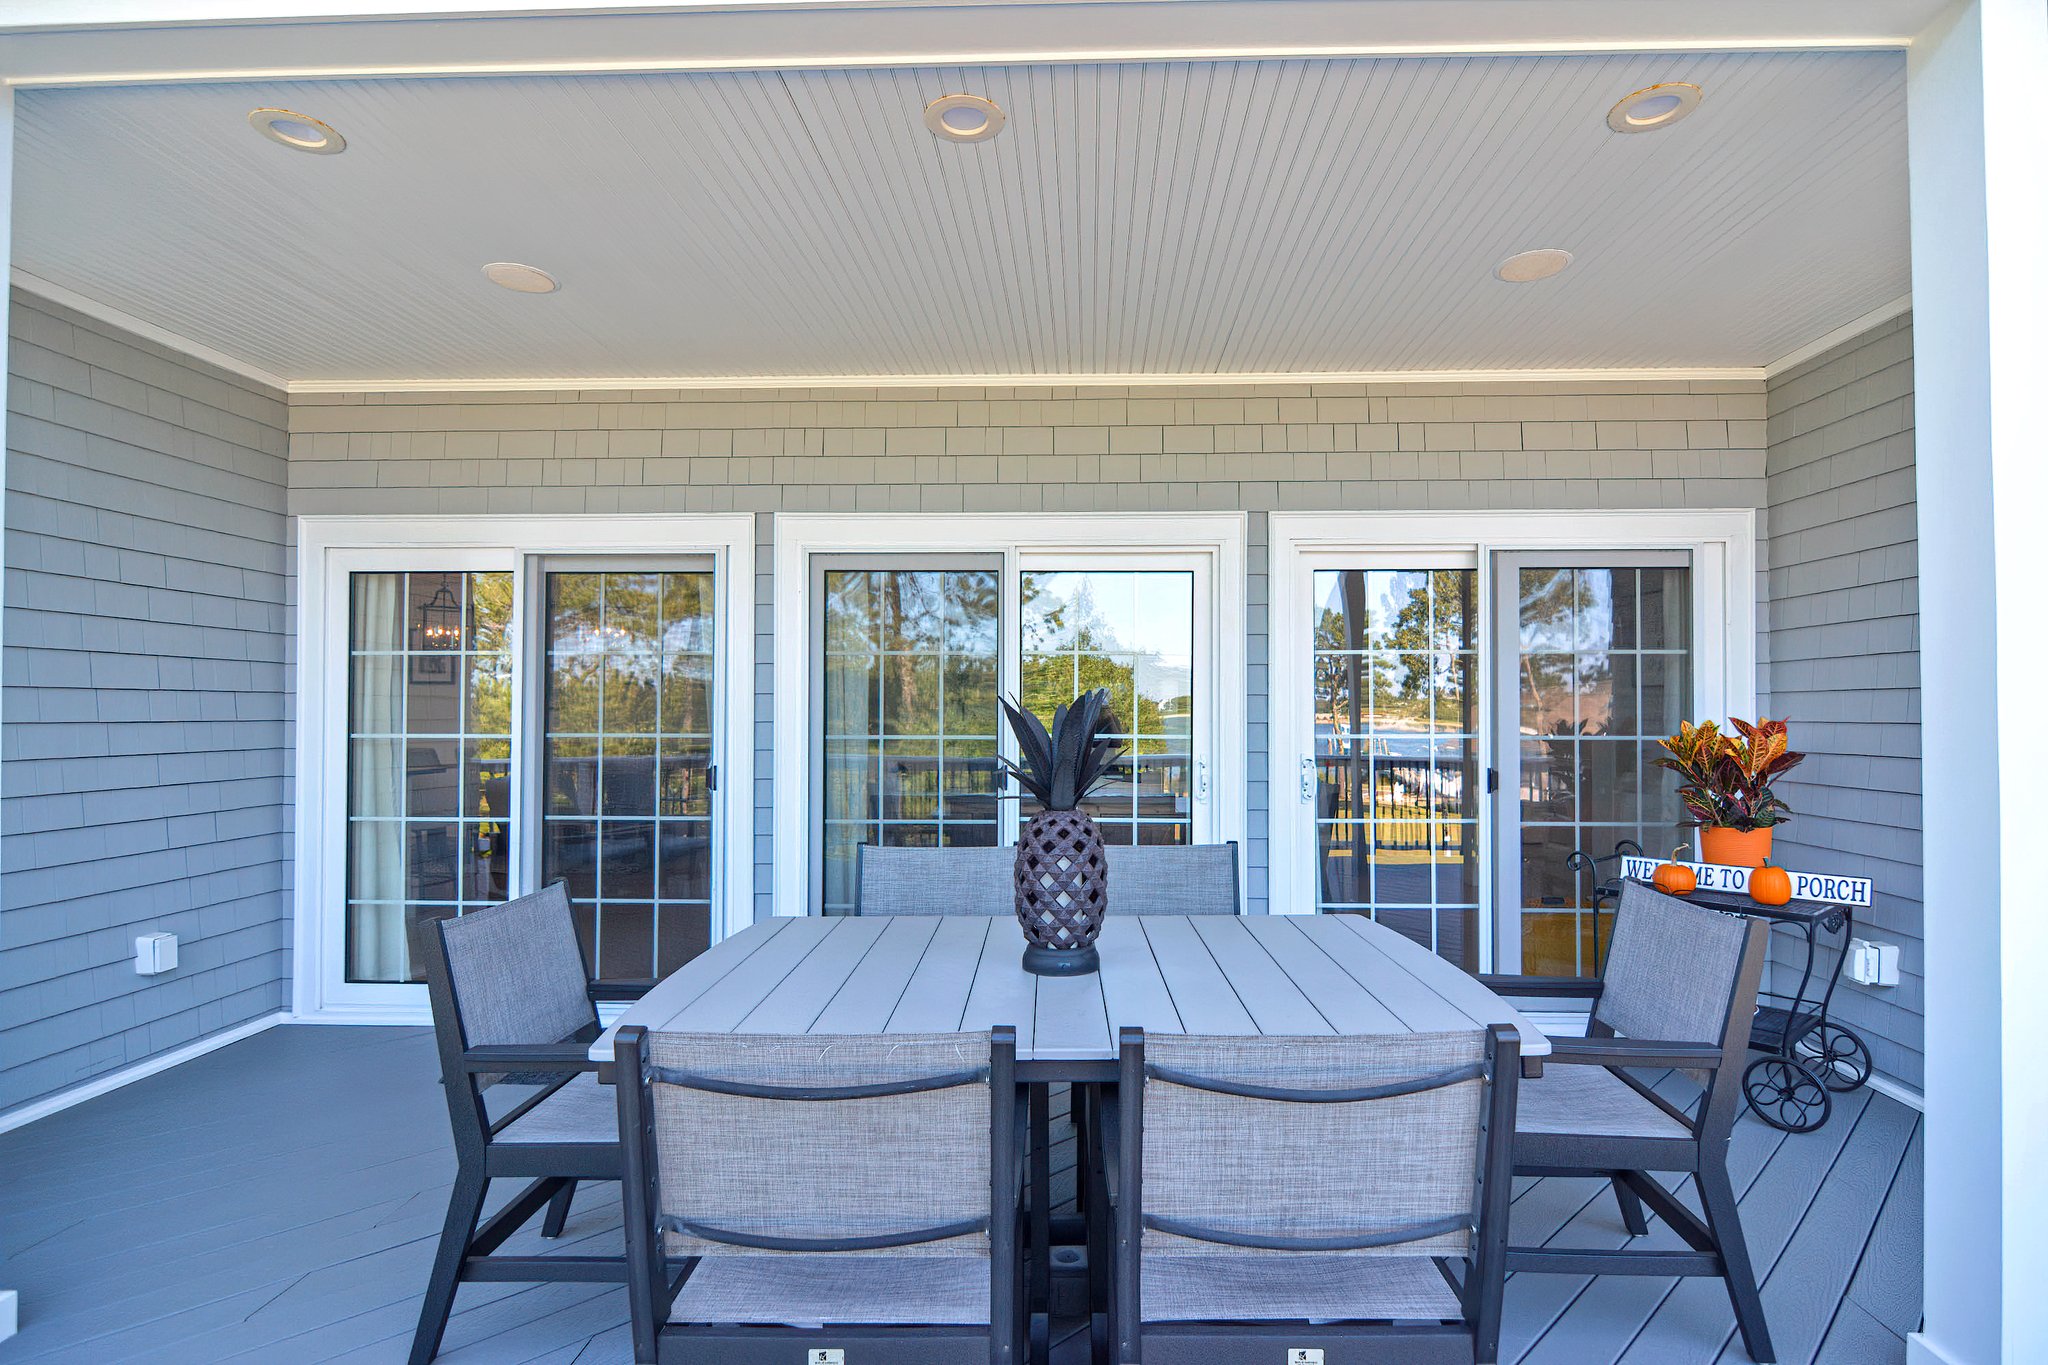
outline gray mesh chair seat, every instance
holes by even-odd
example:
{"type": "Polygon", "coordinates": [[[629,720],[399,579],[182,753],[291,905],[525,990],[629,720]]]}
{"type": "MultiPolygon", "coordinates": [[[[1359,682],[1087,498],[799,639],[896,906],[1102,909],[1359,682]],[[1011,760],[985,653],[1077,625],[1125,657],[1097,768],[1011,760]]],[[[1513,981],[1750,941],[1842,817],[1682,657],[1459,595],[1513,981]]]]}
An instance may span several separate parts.
{"type": "Polygon", "coordinates": [[[858,855],[855,913],[862,915],[961,915],[1006,916],[1015,913],[1013,874],[1016,852],[1013,847],[947,847],[927,848],[860,845],[858,855]]]}
{"type": "Polygon", "coordinates": [[[1144,1264],[1140,1291],[1143,1317],[1147,1322],[1395,1320],[1447,1321],[1462,1318],[1463,1304],[1434,1261],[1426,1257],[1303,1256],[1279,1257],[1203,1255],[1156,1258],[1144,1264]]]}
{"type": "Polygon", "coordinates": [[[496,1133],[495,1142],[514,1144],[552,1143],[557,1144],[587,1143],[615,1147],[618,1140],[616,1099],[609,1086],[601,1085],[592,1073],[581,1073],[555,1089],[496,1133]]]}
{"type": "MultiPolygon", "coordinates": [[[[1118,1361],[1176,1362],[1278,1359],[1279,1349],[1320,1348],[1333,1359],[1491,1360],[1498,1345],[1509,1192],[1510,1135],[1520,1048],[1514,1031],[1498,1026],[1485,1031],[1329,1037],[1204,1037],[1122,1030],[1118,1098],[1100,1125],[1109,1152],[1090,1202],[1110,1209],[1116,1252],[1107,1304],[1118,1361]]],[[[1096,1218],[1091,1255],[1109,1256],[1110,1228],[1096,1218]]]]}
{"type": "Polygon", "coordinates": [[[828,1324],[907,1324],[986,1325],[990,1322],[990,1266],[987,1258],[962,1256],[905,1256],[797,1253],[778,1256],[707,1256],[683,1285],[670,1312],[671,1323],[777,1324],[800,1328],[828,1324]]]}
{"type": "Polygon", "coordinates": [[[411,1354],[412,1365],[422,1365],[437,1353],[459,1285],[465,1280],[624,1281],[628,1274],[623,1245],[611,1256],[498,1254],[498,1247],[545,1207],[542,1236],[553,1239],[563,1232],[578,1181],[619,1179],[623,1167],[614,1097],[597,1083],[586,1050],[599,1033],[593,990],[565,891],[559,884],[502,905],[416,926],[413,951],[425,970],[458,1167],[411,1354]],[[523,1177],[531,1182],[487,1220],[481,1212],[492,1179],[523,1177]],[[534,1092],[493,1118],[485,1106],[484,1090],[502,1083],[535,1087],[534,1092]]]}
{"type": "Polygon", "coordinates": [[[1689,1143],[1695,1138],[1689,1126],[1658,1106],[1606,1067],[1562,1065],[1546,1068],[1542,1076],[1521,1081],[1516,1126],[1518,1134],[1580,1134],[1672,1140],[1689,1143]]]}
{"type": "Polygon", "coordinates": [[[1744,1343],[1753,1361],[1770,1362],[1774,1354],[1727,1167],[1728,1140],[1740,1100],[1740,1081],[1766,948],[1765,922],[1721,913],[1630,881],[1622,887],[1603,978],[1597,981],[1493,977],[1482,979],[1503,994],[1581,997],[1593,1000],[1585,1038],[1555,1038],[1541,1079],[1523,1083],[1514,1144],[1516,1173],[1606,1176],[1612,1182],[1624,1229],[1636,1238],[1649,1232],[1644,1207],[1654,1211],[1688,1249],[1643,1251],[1561,1247],[1509,1247],[1510,1270],[1574,1274],[1708,1275],[1724,1278],[1744,1343]],[[1643,1078],[1669,1068],[1687,1074],[1704,1090],[1684,1109],[1653,1090],[1643,1078]],[[1648,1175],[1649,1171],[1692,1173],[1704,1218],[1648,1175]]]}
{"type": "Polygon", "coordinates": [[[657,1340],[635,1341],[640,1360],[778,1359],[805,1343],[842,1344],[817,1333],[854,1331],[874,1359],[1015,1361],[1022,1346],[1021,1161],[1017,1123],[1014,1030],[921,1035],[793,1036],[659,1033],[621,1028],[615,1051],[620,1130],[627,1134],[623,1191],[635,1320],[662,1323],[657,1340]]]}
{"type": "Polygon", "coordinates": [[[1215,915],[1239,913],[1239,874],[1236,842],[1208,845],[1113,845],[1106,848],[1110,913],[1121,915],[1215,915]]]}

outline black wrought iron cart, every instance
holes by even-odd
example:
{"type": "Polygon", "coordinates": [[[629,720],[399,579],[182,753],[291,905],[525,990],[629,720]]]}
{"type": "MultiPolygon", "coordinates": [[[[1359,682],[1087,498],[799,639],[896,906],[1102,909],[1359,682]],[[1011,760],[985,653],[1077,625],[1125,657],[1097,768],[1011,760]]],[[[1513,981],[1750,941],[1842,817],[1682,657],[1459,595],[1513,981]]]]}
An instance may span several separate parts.
{"type": "MultiPolygon", "coordinates": [[[[1854,926],[1853,906],[1808,900],[1775,907],[1758,904],[1745,894],[1703,889],[1689,894],[1688,900],[1723,912],[1763,918],[1798,935],[1804,950],[1797,987],[1789,992],[1761,992],[1749,1046],[1760,1055],[1745,1069],[1743,1089],[1749,1107],[1763,1121],[1787,1132],[1800,1133],[1818,1130],[1832,1114],[1832,1094],[1854,1091],[1868,1082],[1873,1068],[1870,1049],[1858,1033],[1829,1014],[1854,926]]],[[[1622,841],[1611,855],[1598,857],[1576,850],[1567,865],[1593,875],[1595,971],[1601,962],[1597,915],[1618,903],[1623,858],[1642,856],[1634,841],[1622,841]]]]}

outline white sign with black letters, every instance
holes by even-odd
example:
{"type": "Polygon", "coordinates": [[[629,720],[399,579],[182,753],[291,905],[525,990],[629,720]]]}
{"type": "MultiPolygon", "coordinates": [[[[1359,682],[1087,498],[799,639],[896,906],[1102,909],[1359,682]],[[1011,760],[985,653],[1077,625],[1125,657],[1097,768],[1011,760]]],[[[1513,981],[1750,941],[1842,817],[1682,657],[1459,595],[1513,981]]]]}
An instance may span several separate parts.
{"type": "MultiPolygon", "coordinates": [[[[1872,904],[1873,885],[1870,879],[1829,874],[1809,873],[1785,869],[1792,880],[1792,900],[1825,904],[1865,908],[1872,904]]],[[[1752,868],[1681,861],[1681,865],[1694,872],[1701,890],[1746,893],[1752,868]]],[[[1622,876],[1647,882],[1666,860],[1647,857],[1623,857],[1622,876]]]]}

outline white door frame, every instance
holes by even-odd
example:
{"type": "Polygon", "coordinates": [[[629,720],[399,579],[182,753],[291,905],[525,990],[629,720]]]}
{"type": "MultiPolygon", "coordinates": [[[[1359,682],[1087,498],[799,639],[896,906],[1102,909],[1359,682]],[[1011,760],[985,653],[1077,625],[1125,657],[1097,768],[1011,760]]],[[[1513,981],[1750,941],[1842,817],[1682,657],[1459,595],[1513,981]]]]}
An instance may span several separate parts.
{"type": "MultiPolygon", "coordinates": [[[[1429,564],[1448,554],[1470,555],[1477,568],[1480,617],[1474,639],[1487,643],[1493,614],[1491,560],[1495,551],[1686,548],[1695,553],[1695,618],[1701,673],[1697,707],[1702,715],[1753,714],[1756,700],[1756,514],[1753,508],[1476,512],[1271,513],[1269,517],[1269,912],[1313,913],[1313,808],[1300,800],[1300,758],[1313,751],[1313,717],[1307,699],[1305,654],[1297,647],[1308,638],[1312,571],[1339,555],[1385,562],[1406,552],[1429,564]]],[[[1482,953],[1492,960],[1494,878],[1482,874],[1482,953]]],[[[1481,802],[1481,858],[1491,865],[1495,828],[1494,802],[1481,802]]],[[[1482,752],[1493,763],[1493,706],[1481,706],[1482,752]]]]}
{"type": "MultiPolygon", "coordinates": [[[[1021,569],[1072,562],[1093,568],[1199,567],[1211,589],[1196,605],[1197,682],[1212,699],[1205,722],[1197,718],[1196,754],[1206,741],[1213,761],[1209,794],[1211,838],[1244,842],[1247,823],[1245,596],[1246,513],[852,515],[781,513],[775,522],[774,709],[774,914],[799,915],[809,913],[813,800],[812,745],[811,555],[850,553],[1001,556],[1004,631],[1017,620],[1015,578],[1021,569]],[[1200,666],[1205,640],[1209,664],[1200,666]]],[[[1005,672],[1004,687],[1016,685],[1005,672]]]]}
{"type": "MultiPolygon", "coordinates": [[[[424,987],[404,984],[348,985],[341,980],[346,819],[347,576],[350,572],[412,568],[511,571],[514,575],[515,686],[512,715],[515,771],[539,680],[529,663],[524,577],[530,560],[559,556],[712,556],[717,585],[715,647],[721,659],[714,709],[720,782],[714,795],[716,827],[714,939],[753,922],[754,517],[750,514],[620,516],[306,516],[298,518],[295,819],[293,833],[293,1015],[315,1022],[418,1023],[428,1018],[424,987]]],[[[514,782],[511,822],[521,849],[530,838],[523,783],[514,782]]],[[[517,890],[530,890],[531,861],[516,856],[511,865],[517,890]]]]}

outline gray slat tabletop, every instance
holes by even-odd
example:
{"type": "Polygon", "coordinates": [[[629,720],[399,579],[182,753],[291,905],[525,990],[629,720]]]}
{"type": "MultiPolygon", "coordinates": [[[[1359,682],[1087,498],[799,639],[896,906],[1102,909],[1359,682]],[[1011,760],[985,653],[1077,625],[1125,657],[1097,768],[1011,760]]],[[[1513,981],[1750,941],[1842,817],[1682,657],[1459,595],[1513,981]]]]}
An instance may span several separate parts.
{"type": "Polygon", "coordinates": [[[616,1029],[634,1023],[655,1030],[768,1033],[900,1033],[1015,1026],[1021,1073],[1032,1080],[1101,1080],[1115,1061],[1118,1029],[1215,1034],[1313,1035],[1454,1030],[1505,1022],[1519,1030],[1523,1055],[1533,1062],[1551,1051],[1544,1034],[1478,981],[1396,932],[1359,916],[1112,916],[1099,938],[1100,973],[1068,978],[1034,977],[1021,969],[1022,939],[1009,919],[986,917],[778,917],[734,934],[656,985],[590,1047],[593,1060],[610,1062],[616,1029]]]}

